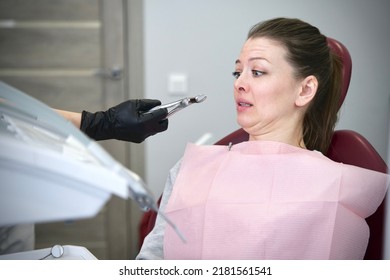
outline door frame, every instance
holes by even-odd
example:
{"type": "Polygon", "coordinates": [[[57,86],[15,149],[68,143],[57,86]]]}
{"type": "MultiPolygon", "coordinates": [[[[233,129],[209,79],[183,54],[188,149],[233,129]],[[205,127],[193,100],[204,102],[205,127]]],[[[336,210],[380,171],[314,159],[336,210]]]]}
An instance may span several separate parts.
{"type": "MultiPolygon", "coordinates": [[[[144,97],[143,56],[143,0],[101,0],[102,34],[102,64],[105,70],[115,67],[123,69],[122,79],[116,80],[102,78],[105,99],[103,104],[108,108],[128,99],[139,99],[144,97]]],[[[138,228],[142,212],[134,201],[113,197],[107,205],[107,225],[108,259],[134,259],[138,253],[138,228]]],[[[131,170],[144,177],[144,144],[135,144],[114,140],[104,141],[103,145],[111,155],[131,170]]]]}

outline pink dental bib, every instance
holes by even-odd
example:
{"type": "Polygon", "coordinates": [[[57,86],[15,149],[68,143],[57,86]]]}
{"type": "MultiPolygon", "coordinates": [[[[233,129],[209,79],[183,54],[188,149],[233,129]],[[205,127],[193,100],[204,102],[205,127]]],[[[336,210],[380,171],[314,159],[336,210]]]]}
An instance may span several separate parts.
{"type": "Polygon", "coordinates": [[[230,150],[225,146],[198,146],[191,144],[187,146],[173,190],[165,211],[186,237],[187,242],[183,243],[170,227],[166,227],[164,238],[164,259],[363,259],[368,242],[369,231],[365,218],[373,214],[383,199],[387,190],[388,176],[385,174],[334,162],[319,153],[276,142],[248,141],[233,146],[230,150]]]}

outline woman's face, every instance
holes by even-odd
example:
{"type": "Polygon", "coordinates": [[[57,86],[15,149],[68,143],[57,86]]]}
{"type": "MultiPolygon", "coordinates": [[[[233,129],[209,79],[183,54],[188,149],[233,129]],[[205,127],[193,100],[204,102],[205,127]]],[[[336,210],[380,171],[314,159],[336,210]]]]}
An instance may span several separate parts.
{"type": "Polygon", "coordinates": [[[295,103],[301,89],[301,80],[295,79],[293,69],[287,60],[287,51],[281,44],[274,40],[263,37],[248,39],[242,49],[239,57],[236,62],[234,74],[236,78],[234,85],[234,95],[236,103],[237,116],[237,120],[240,126],[249,133],[251,137],[258,138],[258,137],[275,139],[276,135],[296,128],[300,125],[301,115],[295,103]]]}

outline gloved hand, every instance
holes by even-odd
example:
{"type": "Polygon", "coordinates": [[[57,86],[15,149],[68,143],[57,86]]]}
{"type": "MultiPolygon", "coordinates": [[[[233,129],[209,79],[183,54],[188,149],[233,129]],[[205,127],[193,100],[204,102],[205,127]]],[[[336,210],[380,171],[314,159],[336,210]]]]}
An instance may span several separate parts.
{"type": "Polygon", "coordinates": [[[105,111],[100,111],[95,113],[91,113],[86,111],[82,112],[80,129],[90,137],[96,140],[114,139],[133,142],[140,143],[150,136],[163,131],[167,130],[168,126],[167,113],[167,109],[159,109],[147,114],[142,113],[152,108],[161,104],[160,100],[144,99],[137,99],[135,100],[129,100],[119,104],[105,111]]]}

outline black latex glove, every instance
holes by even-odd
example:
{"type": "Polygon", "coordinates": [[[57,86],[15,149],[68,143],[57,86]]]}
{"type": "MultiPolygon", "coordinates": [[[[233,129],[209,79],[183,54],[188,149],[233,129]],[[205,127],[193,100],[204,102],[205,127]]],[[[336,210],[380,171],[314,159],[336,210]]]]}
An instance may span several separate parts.
{"type": "Polygon", "coordinates": [[[161,104],[160,100],[142,99],[136,100],[129,100],[119,104],[105,111],[101,111],[94,113],[83,111],[82,113],[80,129],[90,137],[96,140],[114,139],[138,143],[140,143],[150,136],[163,131],[167,130],[168,126],[167,113],[167,109],[159,109],[147,114],[142,113],[152,108],[161,104]]]}

